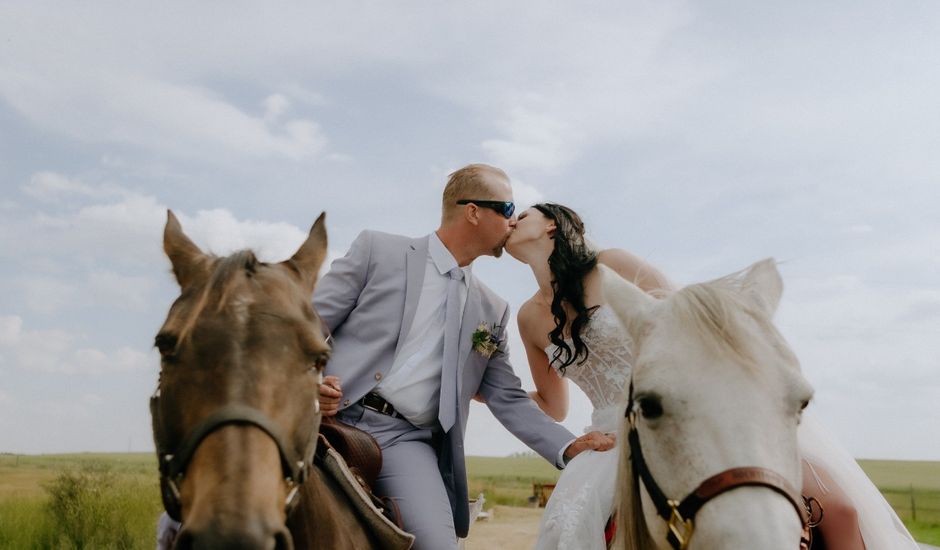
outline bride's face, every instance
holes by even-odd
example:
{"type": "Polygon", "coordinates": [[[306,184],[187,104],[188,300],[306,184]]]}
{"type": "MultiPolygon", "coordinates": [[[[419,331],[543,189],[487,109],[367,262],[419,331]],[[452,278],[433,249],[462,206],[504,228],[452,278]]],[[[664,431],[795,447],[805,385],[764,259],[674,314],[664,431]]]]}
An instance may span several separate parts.
{"type": "Polygon", "coordinates": [[[554,246],[550,236],[555,227],[555,223],[536,208],[530,208],[519,214],[515,228],[506,243],[506,249],[508,253],[518,260],[525,262],[533,250],[544,249],[550,254],[554,246]]]}

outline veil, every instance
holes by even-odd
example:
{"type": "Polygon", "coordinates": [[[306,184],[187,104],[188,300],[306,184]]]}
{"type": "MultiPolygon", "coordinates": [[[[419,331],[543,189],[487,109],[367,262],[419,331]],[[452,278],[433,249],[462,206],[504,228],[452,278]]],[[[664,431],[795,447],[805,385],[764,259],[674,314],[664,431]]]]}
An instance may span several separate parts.
{"type": "MultiPolygon", "coordinates": [[[[798,432],[799,447],[802,455],[809,463],[811,468],[815,465],[824,468],[832,479],[847,496],[857,511],[859,528],[867,549],[872,550],[920,550],[918,546],[896,514],[872,482],[849,454],[821,425],[807,410],[802,419],[798,432]]],[[[817,476],[820,487],[824,493],[830,492],[817,476]]]]}

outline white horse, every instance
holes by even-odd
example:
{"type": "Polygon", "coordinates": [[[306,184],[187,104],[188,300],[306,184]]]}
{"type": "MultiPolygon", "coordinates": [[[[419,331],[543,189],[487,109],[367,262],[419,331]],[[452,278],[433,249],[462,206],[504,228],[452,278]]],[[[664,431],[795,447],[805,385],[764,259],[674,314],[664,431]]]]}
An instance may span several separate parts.
{"type": "Polygon", "coordinates": [[[798,491],[801,486],[801,467],[796,431],[802,412],[812,396],[812,388],[801,374],[798,361],[770,321],[782,294],[782,283],[773,260],[763,260],[745,270],[711,282],[690,285],[662,299],[653,298],[607,269],[604,274],[604,295],[635,344],[630,401],[621,443],[618,543],[630,550],[661,548],[796,550],[801,544],[801,521],[806,525],[806,509],[798,491]]]}

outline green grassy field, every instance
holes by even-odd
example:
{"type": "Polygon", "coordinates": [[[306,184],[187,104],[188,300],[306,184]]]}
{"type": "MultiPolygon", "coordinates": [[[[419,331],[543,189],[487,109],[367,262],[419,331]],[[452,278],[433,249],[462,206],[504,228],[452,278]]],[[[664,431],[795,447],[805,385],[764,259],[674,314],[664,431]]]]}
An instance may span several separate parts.
{"type": "MultiPolygon", "coordinates": [[[[28,456],[0,454],[0,549],[66,549],[75,548],[132,549],[153,547],[155,521],[161,509],[154,456],[150,454],[86,454],[28,456]]],[[[860,464],[920,541],[940,545],[940,462],[873,461],[863,460],[860,464]]],[[[470,496],[483,492],[489,505],[529,506],[534,483],[555,483],[560,472],[535,455],[508,457],[467,457],[470,496]]]]}
{"type": "Polygon", "coordinates": [[[133,549],[154,548],[155,521],[162,509],[155,475],[157,462],[152,454],[82,454],[29,456],[19,455],[0,455],[0,549],[133,549]]]}
{"type": "Polygon", "coordinates": [[[881,491],[917,540],[940,546],[940,462],[860,460],[860,465],[881,491]]]}

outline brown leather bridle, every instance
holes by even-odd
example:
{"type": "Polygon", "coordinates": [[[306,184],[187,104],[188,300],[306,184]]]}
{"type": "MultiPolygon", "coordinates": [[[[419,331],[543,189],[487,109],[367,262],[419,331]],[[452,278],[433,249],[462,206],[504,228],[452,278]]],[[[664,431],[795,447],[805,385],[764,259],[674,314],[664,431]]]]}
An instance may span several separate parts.
{"type": "Polygon", "coordinates": [[[690,494],[680,502],[667,497],[655,481],[642,454],[637,426],[637,414],[635,408],[633,379],[630,381],[628,405],[625,414],[630,426],[629,436],[630,456],[635,483],[642,481],[656,509],[658,515],[667,522],[668,529],[667,540],[674,550],[686,550],[694,530],[694,518],[698,511],[710,500],[727,491],[746,486],[766,487],[785,497],[797,513],[803,527],[801,546],[808,547],[811,542],[808,528],[814,526],[810,517],[810,503],[797,492],[783,476],[771,470],[760,467],[740,467],[728,469],[705,480],[690,494]]]}
{"type": "MultiPolygon", "coordinates": [[[[287,496],[285,500],[285,512],[288,516],[297,505],[300,486],[308,476],[313,464],[318,439],[319,421],[315,422],[305,443],[302,457],[297,455],[282,434],[278,426],[260,410],[245,405],[231,404],[220,407],[191,429],[181,441],[174,445],[169,442],[160,412],[160,387],[150,398],[153,431],[160,475],[161,497],[168,515],[176,521],[182,521],[182,508],[179,485],[184,476],[188,464],[203,440],[210,434],[227,425],[242,425],[255,427],[266,433],[275,443],[279,452],[284,480],[287,486],[287,496]]],[[[314,399],[315,416],[319,419],[319,399],[314,399]]]]}

